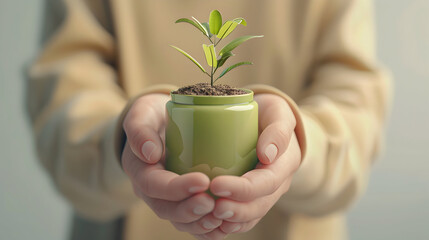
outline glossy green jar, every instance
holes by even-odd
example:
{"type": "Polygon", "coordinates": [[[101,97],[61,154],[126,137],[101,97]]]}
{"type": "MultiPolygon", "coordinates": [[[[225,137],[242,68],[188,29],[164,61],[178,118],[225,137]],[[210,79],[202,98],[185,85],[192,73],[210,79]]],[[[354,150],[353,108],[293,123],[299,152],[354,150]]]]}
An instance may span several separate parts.
{"type": "Polygon", "coordinates": [[[254,168],[258,161],[256,153],[256,147],[258,136],[258,105],[253,99],[253,94],[251,90],[244,89],[248,94],[228,96],[202,96],[171,94],[171,100],[166,105],[168,120],[166,131],[166,169],[181,174],[198,171],[206,174],[211,179],[219,175],[234,175],[239,176],[254,168]]]}

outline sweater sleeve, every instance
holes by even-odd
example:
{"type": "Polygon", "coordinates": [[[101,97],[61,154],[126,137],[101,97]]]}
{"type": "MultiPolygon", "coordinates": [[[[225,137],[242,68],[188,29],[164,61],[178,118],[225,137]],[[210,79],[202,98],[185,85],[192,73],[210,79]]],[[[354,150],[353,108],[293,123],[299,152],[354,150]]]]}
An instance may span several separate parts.
{"type": "MultiPolygon", "coordinates": [[[[134,195],[130,182],[118,164],[117,141],[121,136],[119,117],[129,101],[127,95],[119,85],[115,66],[116,52],[115,40],[110,32],[99,19],[100,11],[96,15],[87,2],[80,0],[71,0],[67,1],[48,1],[47,21],[45,27],[44,47],[30,69],[27,90],[27,107],[33,128],[38,156],[43,166],[48,172],[56,187],[80,215],[96,220],[109,220],[122,214],[138,200],[134,195]]],[[[143,90],[140,95],[152,92],[162,92],[167,93],[174,87],[167,85],[156,85],[143,90]]]]}
{"type": "Polygon", "coordinates": [[[314,61],[314,68],[307,70],[312,73],[308,86],[303,92],[296,103],[283,92],[273,87],[264,85],[255,85],[247,86],[257,93],[272,93],[283,97],[290,105],[297,119],[297,125],[295,131],[301,148],[303,159],[300,167],[294,176],[290,189],[277,203],[278,207],[289,212],[294,212],[315,215],[321,215],[343,210],[361,195],[367,184],[371,164],[379,151],[382,140],[383,127],[390,99],[391,88],[389,75],[376,64],[374,55],[373,40],[373,26],[370,0],[353,0],[351,1],[342,1],[329,26],[324,30],[316,47],[314,61]]]}

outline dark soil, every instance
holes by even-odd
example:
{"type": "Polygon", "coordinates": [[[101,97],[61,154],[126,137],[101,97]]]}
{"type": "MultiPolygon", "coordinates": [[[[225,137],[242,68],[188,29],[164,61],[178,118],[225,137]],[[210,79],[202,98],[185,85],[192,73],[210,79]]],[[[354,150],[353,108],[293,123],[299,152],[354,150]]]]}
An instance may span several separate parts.
{"type": "Polygon", "coordinates": [[[173,94],[194,95],[220,96],[237,95],[247,94],[244,90],[240,89],[227,85],[217,84],[212,87],[209,83],[199,83],[197,84],[183,87],[173,92],[173,94]]]}

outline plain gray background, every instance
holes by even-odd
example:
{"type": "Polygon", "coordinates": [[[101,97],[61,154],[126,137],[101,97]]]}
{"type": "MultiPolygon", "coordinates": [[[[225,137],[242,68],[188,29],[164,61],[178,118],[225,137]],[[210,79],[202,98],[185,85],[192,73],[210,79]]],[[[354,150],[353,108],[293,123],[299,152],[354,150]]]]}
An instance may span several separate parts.
{"type": "MultiPolygon", "coordinates": [[[[378,53],[381,61],[391,69],[395,82],[395,96],[387,133],[385,153],[375,165],[369,188],[365,195],[355,206],[349,215],[349,222],[351,239],[429,240],[429,177],[429,133],[429,112],[427,95],[429,88],[429,0],[375,0],[378,37],[378,53]]],[[[28,64],[37,51],[42,13],[42,0],[0,0],[0,145],[0,239],[31,239],[60,240],[68,238],[70,210],[65,202],[54,190],[48,178],[35,159],[30,133],[23,108],[24,82],[22,71],[24,64],[28,64]]]]}

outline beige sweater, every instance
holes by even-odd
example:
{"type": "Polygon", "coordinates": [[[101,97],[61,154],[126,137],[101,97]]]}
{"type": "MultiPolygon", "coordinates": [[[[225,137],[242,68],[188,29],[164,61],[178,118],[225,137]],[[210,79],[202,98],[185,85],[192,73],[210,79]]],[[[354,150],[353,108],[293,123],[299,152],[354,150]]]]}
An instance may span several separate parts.
{"type": "Polygon", "coordinates": [[[150,92],[168,92],[177,86],[209,80],[195,66],[168,45],[174,44],[204,62],[201,44],[207,40],[190,25],[173,23],[177,18],[194,16],[202,21],[207,21],[210,10],[219,8],[225,20],[243,16],[248,22],[248,27],[240,26],[227,40],[243,35],[264,34],[264,38],[251,40],[236,49],[235,61],[252,60],[254,65],[233,71],[220,82],[242,87],[247,86],[257,93],[268,92],[283,96],[294,109],[298,124],[296,131],[303,154],[303,161],[293,180],[291,188],[254,229],[247,233],[229,236],[230,240],[285,239],[289,240],[318,239],[334,240],[346,238],[344,211],[363,193],[367,184],[370,167],[378,151],[391,90],[389,78],[378,66],[374,53],[372,6],[370,0],[269,0],[261,1],[239,0],[69,0],[64,2],[52,1],[47,17],[44,47],[30,71],[28,107],[32,120],[40,161],[47,170],[56,186],[79,214],[90,219],[108,221],[122,215],[126,216],[124,235],[126,240],[192,239],[190,235],[176,231],[169,222],[157,218],[145,204],[134,196],[130,182],[119,166],[117,154],[122,136],[120,115],[133,97],[150,92]]]}

